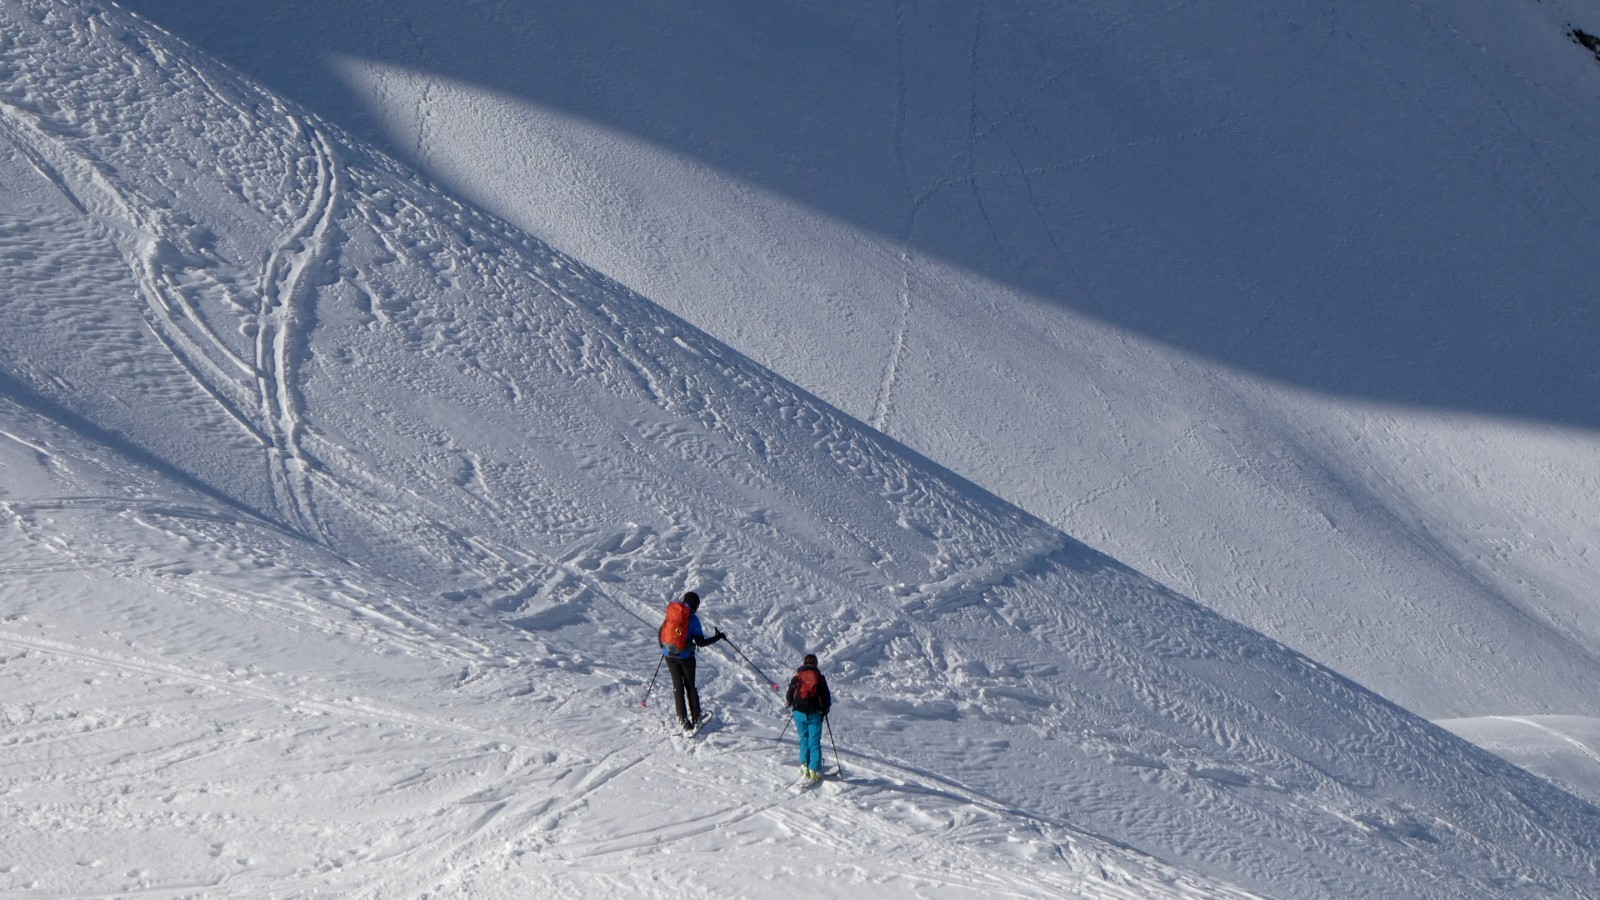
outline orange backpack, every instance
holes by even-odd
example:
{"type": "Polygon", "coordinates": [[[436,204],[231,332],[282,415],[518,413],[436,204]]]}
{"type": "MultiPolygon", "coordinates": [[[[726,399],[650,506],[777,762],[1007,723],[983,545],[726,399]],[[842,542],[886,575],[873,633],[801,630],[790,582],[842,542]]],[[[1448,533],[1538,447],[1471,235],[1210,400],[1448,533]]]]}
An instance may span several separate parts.
{"type": "Polygon", "coordinates": [[[661,647],[674,655],[681,655],[691,646],[690,623],[692,612],[687,604],[681,601],[674,601],[668,605],[665,620],[659,630],[658,641],[661,647]]]}

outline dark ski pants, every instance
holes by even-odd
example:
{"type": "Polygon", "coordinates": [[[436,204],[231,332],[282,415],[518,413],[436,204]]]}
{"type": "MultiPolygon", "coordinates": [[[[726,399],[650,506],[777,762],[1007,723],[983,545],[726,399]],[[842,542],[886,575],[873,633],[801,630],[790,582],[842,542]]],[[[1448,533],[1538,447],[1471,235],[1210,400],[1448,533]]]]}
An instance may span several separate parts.
{"type": "Polygon", "coordinates": [[[701,708],[696,683],[694,656],[680,658],[668,656],[665,660],[672,681],[675,707],[680,724],[687,728],[701,720],[701,708]]]}

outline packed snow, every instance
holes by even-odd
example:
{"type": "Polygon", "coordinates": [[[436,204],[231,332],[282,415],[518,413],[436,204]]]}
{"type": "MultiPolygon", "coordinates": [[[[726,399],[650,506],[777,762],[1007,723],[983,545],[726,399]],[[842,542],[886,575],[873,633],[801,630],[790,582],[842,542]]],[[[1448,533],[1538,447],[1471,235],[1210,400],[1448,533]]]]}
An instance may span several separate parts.
{"type": "MultiPolygon", "coordinates": [[[[1424,720],[1327,667],[1166,588],[884,434],[888,417],[851,416],[649,299],[521,229],[451,198],[402,163],[119,7],[87,0],[3,0],[0,84],[0,514],[0,816],[0,892],[22,896],[636,896],[1115,897],[1586,896],[1600,884],[1600,808],[1424,720]],[[665,600],[692,587],[738,650],[702,649],[702,691],[714,719],[694,738],[669,729],[653,637],[665,600]],[[827,753],[836,777],[811,789],[799,782],[771,684],[815,651],[837,695],[827,753]]],[[[1553,656],[1558,677],[1581,677],[1580,656],[1553,656]]]]}
{"type": "Polygon", "coordinates": [[[1600,542],[1599,308],[1592,297],[1600,253],[1600,65],[1570,32],[1600,33],[1595,5],[1574,0],[1461,0],[1124,4],[1120,2],[935,4],[696,1],[529,5],[484,0],[468,14],[424,0],[291,0],[218,9],[194,0],[135,0],[132,6],[392,152],[464,197],[656,301],[853,416],[1152,577],[1303,652],[1424,716],[1598,715],[1600,542]]]}

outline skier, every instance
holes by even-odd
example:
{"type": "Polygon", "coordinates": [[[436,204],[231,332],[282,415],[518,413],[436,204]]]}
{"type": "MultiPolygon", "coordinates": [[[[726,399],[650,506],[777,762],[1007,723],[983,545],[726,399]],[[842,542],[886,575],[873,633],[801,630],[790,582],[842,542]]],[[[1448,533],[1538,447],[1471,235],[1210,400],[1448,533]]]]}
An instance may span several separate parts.
{"type": "Polygon", "coordinates": [[[818,658],[813,654],[808,654],[790,681],[785,701],[792,712],[799,741],[799,755],[803,775],[813,781],[822,779],[823,760],[821,742],[825,719],[831,706],[831,696],[826,680],[818,668],[818,658]]]}
{"type": "Polygon", "coordinates": [[[680,601],[669,604],[666,620],[660,629],[659,640],[673,686],[675,707],[680,726],[687,732],[701,724],[702,715],[695,674],[695,649],[724,639],[725,635],[719,628],[711,637],[707,638],[697,614],[701,599],[694,591],[685,592],[680,601]]]}

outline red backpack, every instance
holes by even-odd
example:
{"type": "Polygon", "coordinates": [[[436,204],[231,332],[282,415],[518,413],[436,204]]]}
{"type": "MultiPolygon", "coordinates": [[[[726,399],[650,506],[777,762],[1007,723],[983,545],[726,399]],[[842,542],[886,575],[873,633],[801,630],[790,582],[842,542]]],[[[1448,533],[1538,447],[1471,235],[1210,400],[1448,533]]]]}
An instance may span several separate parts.
{"type": "Polygon", "coordinates": [[[691,646],[690,623],[692,612],[687,604],[681,601],[674,601],[668,605],[665,620],[658,632],[658,641],[661,647],[675,655],[683,654],[691,646]]]}
{"type": "Polygon", "coordinates": [[[814,711],[819,699],[819,690],[821,682],[820,672],[816,668],[807,667],[798,670],[795,677],[796,681],[796,686],[794,694],[794,708],[801,711],[814,711]]]}

